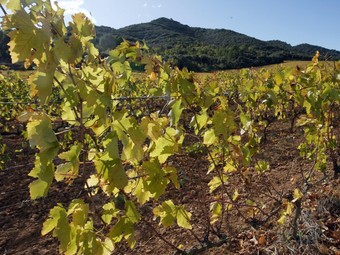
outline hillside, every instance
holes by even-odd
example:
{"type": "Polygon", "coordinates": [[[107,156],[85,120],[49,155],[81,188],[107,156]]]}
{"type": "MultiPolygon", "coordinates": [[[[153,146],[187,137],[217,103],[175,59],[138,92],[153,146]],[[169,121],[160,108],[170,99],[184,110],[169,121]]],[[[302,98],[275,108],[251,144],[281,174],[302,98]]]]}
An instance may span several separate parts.
{"type": "MultiPolygon", "coordinates": [[[[289,60],[310,60],[314,55],[317,50],[321,53],[321,60],[340,60],[340,52],[335,50],[331,50],[318,46],[306,44],[302,44],[295,46],[289,44],[278,40],[264,41],[230,30],[224,29],[210,29],[191,27],[180,23],[171,19],[164,18],[160,18],[150,22],[133,25],[128,26],[120,29],[116,29],[104,26],[96,26],[96,32],[97,36],[94,41],[95,44],[103,54],[108,53],[108,51],[121,43],[123,38],[130,41],[145,41],[150,48],[152,53],[160,54],[165,59],[171,59],[174,64],[180,67],[187,67],[191,70],[205,72],[209,71],[231,69],[280,63],[289,60]]],[[[0,63],[10,63],[10,57],[7,48],[8,39],[1,30],[0,33],[0,63]]]]}
{"type": "Polygon", "coordinates": [[[119,44],[123,38],[130,41],[145,41],[152,51],[163,56],[164,58],[173,60],[173,62],[181,67],[186,66],[190,69],[196,71],[206,71],[257,66],[278,63],[288,60],[310,60],[318,49],[323,59],[332,60],[340,60],[340,52],[313,45],[305,44],[294,46],[278,40],[266,41],[262,41],[234,31],[225,29],[213,29],[197,28],[182,24],[171,19],[164,18],[160,18],[147,23],[137,24],[118,29],[101,26],[96,27],[97,37],[95,42],[102,52],[105,52],[119,44]]]}

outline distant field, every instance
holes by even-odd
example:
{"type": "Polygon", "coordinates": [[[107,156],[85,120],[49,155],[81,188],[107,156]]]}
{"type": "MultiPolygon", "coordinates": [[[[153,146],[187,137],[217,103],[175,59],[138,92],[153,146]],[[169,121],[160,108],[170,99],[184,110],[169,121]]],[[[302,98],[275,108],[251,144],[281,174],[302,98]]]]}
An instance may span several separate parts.
{"type": "MultiPolygon", "coordinates": [[[[255,70],[266,69],[274,70],[281,67],[298,67],[302,69],[303,69],[312,61],[285,61],[284,63],[268,65],[264,66],[254,67],[255,70]]],[[[210,76],[211,78],[217,73],[224,72],[231,73],[235,73],[242,69],[230,69],[228,70],[209,72],[199,72],[195,73],[195,77],[199,79],[200,80],[206,78],[210,76]]],[[[29,75],[33,72],[32,70],[28,70],[26,71],[14,71],[23,79],[27,79],[29,75]]],[[[134,72],[134,77],[137,79],[143,79],[145,78],[143,73],[138,72],[134,72]]],[[[331,67],[334,65],[334,61],[320,61],[320,63],[327,65],[331,67]]],[[[2,74],[6,78],[8,74],[12,72],[12,70],[0,70],[0,74],[2,74]]]]}
{"type": "MultiPolygon", "coordinates": [[[[283,63],[279,64],[269,65],[261,67],[257,67],[260,68],[271,68],[269,69],[280,67],[280,66],[285,67],[297,67],[297,66],[303,69],[304,68],[310,63],[312,62],[310,61],[286,61],[283,63]]],[[[320,61],[320,63],[321,63],[328,66],[332,66],[334,65],[334,61],[320,61]]]]}
{"type": "Polygon", "coordinates": [[[30,74],[32,74],[33,71],[31,70],[13,70],[7,69],[9,70],[0,70],[0,74],[4,76],[6,79],[9,75],[10,77],[13,73],[14,72],[20,77],[22,78],[20,79],[24,79],[24,80],[28,78],[30,74]]]}
{"type": "MultiPolygon", "coordinates": [[[[284,63],[268,65],[264,66],[254,67],[255,71],[256,70],[264,69],[275,70],[279,68],[292,67],[298,67],[302,69],[306,68],[309,63],[311,63],[311,61],[285,61],[284,63]]],[[[195,77],[199,79],[199,80],[204,79],[209,77],[211,78],[218,73],[223,72],[229,73],[233,73],[237,72],[243,69],[229,69],[231,70],[217,71],[208,73],[202,72],[204,73],[195,73],[195,77]]],[[[334,65],[334,61],[318,61],[321,63],[328,66],[329,67],[333,67],[334,65]]]]}

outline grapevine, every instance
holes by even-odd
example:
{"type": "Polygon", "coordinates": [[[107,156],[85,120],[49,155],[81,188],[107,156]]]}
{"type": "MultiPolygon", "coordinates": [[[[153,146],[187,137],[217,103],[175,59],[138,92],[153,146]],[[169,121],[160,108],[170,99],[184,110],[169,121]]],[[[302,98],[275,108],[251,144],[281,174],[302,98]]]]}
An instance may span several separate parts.
{"type": "Polygon", "coordinates": [[[340,81],[340,64],[335,62],[332,74],[318,60],[318,52],[305,70],[285,68],[272,72],[265,70],[243,69],[240,73],[228,75],[219,74],[218,81],[206,80],[201,84],[190,71],[173,66],[159,56],[149,55],[147,44],[124,41],[109,53],[108,58],[102,58],[93,43],[96,28],[84,14],[74,14],[67,27],[64,21],[64,10],[49,1],[11,1],[0,1],[12,14],[5,13],[1,27],[8,32],[10,52],[13,63],[22,62],[26,68],[36,66],[27,79],[28,86],[22,81],[12,86],[28,89],[24,97],[12,91],[3,97],[34,100],[38,107],[17,107],[13,113],[5,109],[7,120],[15,116],[26,125],[27,138],[31,147],[36,149],[34,166],[29,175],[35,179],[29,186],[31,200],[48,196],[50,188],[55,182],[64,182],[70,185],[77,181],[81,182],[84,196],[73,199],[68,205],[58,204],[50,210],[48,219],[44,222],[41,235],[51,234],[59,240],[59,252],[69,254],[111,254],[119,243],[125,241],[132,249],[136,244],[135,228],[140,223],[150,227],[156,235],[178,254],[194,254],[212,247],[221,246],[229,241],[223,227],[236,214],[254,229],[274,217],[282,224],[292,215],[293,237],[297,238],[297,220],[301,215],[302,202],[312,184],[317,171],[327,172],[327,163],[332,161],[335,178],[340,173],[338,163],[339,139],[333,130],[339,121],[340,81]],[[259,201],[251,190],[254,179],[265,179],[272,169],[269,162],[261,156],[261,147],[266,143],[269,125],[277,121],[291,119],[291,132],[297,127],[304,129],[305,140],[298,146],[302,157],[315,163],[308,171],[301,170],[305,186],[296,186],[289,199],[284,199],[284,194],[277,192],[271,197],[277,204],[259,201]],[[181,190],[181,172],[170,162],[188,152],[187,143],[196,148],[208,162],[207,173],[210,179],[207,185],[211,197],[206,201],[209,219],[204,227],[204,238],[197,234],[192,218],[194,212],[166,197],[169,190],[181,190]],[[186,250],[164,238],[150,218],[154,219],[160,226],[169,227],[176,225],[189,233],[198,243],[200,247],[186,250]],[[132,70],[132,66],[142,66],[146,71],[138,79],[132,70]],[[58,120],[63,123],[61,130],[56,130],[55,124],[58,120]],[[152,208],[146,213],[141,210],[150,204],[152,208]],[[240,184],[237,188],[230,185],[231,180],[240,184]]]}

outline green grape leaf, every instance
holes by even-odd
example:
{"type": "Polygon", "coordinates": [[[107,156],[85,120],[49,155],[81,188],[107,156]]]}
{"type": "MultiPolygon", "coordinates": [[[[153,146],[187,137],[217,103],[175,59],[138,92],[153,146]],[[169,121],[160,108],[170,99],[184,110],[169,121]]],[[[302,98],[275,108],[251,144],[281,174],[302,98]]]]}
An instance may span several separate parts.
{"type": "Polygon", "coordinates": [[[39,152],[43,152],[47,150],[54,149],[58,150],[59,146],[58,141],[56,137],[52,128],[51,121],[47,115],[42,114],[40,115],[36,115],[34,116],[34,120],[28,123],[27,126],[27,136],[30,143],[31,147],[35,147],[35,146],[41,151],[39,152]],[[43,134],[45,135],[40,135],[43,134]]]}
{"type": "Polygon", "coordinates": [[[108,235],[114,243],[118,243],[118,242],[122,241],[123,238],[126,237],[128,238],[134,231],[133,224],[129,219],[125,217],[121,217],[118,221],[110,230],[108,235]]]}
{"type": "Polygon", "coordinates": [[[47,115],[41,114],[32,115],[32,121],[27,124],[27,137],[30,143],[31,147],[36,147],[41,151],[36,155],[35,166],[29,174],[30,177],[39,178],[30,184],[30,193],[32,200],[40,197],[46,196],[53,179],[54,169],[54,165],[52,161],[57,154],[59,148],[59,144],[52,128],[51,121],[47,115]],[[44,133],[44,136],[40,135],[44,133]]]}
{"type": "Polygon", "coordinates": [[[88,60],[91,61],[95,60],[99,55],[99,51],[95,46],[93,43],[87,42],[86,45],[88,55],[89,54],[88,56],[88,60]]]}
{"type": "Polygon", "coordinates": [[[65,62],[66,64],[69,63],[69,60],[72,56],[72,50],[70,46],[66,43],[64,38],[61,37],[54,40],[54,50],[56,58],[65,62]]]}
{"type": "Polygon", "coordinates": [[[154,208],[153,212],[155,216],[160,217],[160,224],[164,225],[166,227],[172,226],[176,219],[178,226],[188,229],[193,229],[190,223],[191,217],[192,214],[190,212],[186,211],[182,205],[178,206],[174,206],[176,205],[170,200],[167,200],[160,205],[154,208]]]}
{"type": "Polygon", "coordinates": [[[102,254],[103,252],[103,246],[100,240],[98,239],[94,230],[94,225],[92,220],[88,220],[90,221],[87,221],[83,228],[75,227],[72,226],[73,233],[72,234],[72,240],[70,241],[70,245],[68,250],[65,254],[69,253],[71,255],[78,253],[76,254],[102,254]],[[74,250],[74,253],[71,253],[73,247],[75,243],[77,248],[77,246],[79,246],[79,250],[74,250]],[[81,239],[81,243],[79,242],[80,237],[81,239]]]}
{"type": "Polygon", "coordinates": [[[47,98],[51,95],[52,91],[53,84],[54,72],[42,72],[38,71],[31,75],[28,80],[28,83],[31,87],[31,97],[33,97],[37,94],[39,97],[42,103],[45,104],[47,100],[47,98]]]}
{"type": "Polygon", "coordinates": [[[172,226],[177,216],[177,212],[176,207],[174,204],[171,200],[167,200],[160,205],[154,208],[153,211],[154,215],[160,217],[160,224],[164,225],[166,227],[172,226]]]}
{"type": "Polygon", "coordinates": [[[218,176],[214,176],[210,182],[208,184],[210,190],[210,194],[211,193],[221,186],[221,185],[227,181],[228,178],[225,174],[224,176],[223,174],[222,179],[218,176]]]}
{"type": "Polygon", "coordinates": [[[89,18],[87,18],[85,14],[81,13],[77,13],[72,16],[73,20],[73,24],[71,21],[70,25],[72,29],[73,32],[77,34],[81,34],[84,37],[89,40],[95,37],[95,28],[93,24],[89,18]]]}
{"type": "Polygon", "coordinates": [[[210,223],[213,224],[217,222],[220,218],[222,214],[222,204],[219,202],[212,202],[210,206],[210,210],[212,214],[211,213],[210,223]]]}
{"type": "Polygon", "coordinates": [[[60,55],[64,57],[66,56],[67,58],[67,63],[74,64],[78,63],[81,61],[83,53],[83,45],[81,39],[78,35],[74,34],[69,38],[68,44],[70,48],[70,52],[66,47],[67,53],[60,55]],[[69,54],[70,53],[72,54],[69,54]]]}
{"type": "Polygon", "coordinates": [[[149,118],[146,117],[142,119],[142,121],[141,126],[145,126],[145,133],[149,136],[152,141],[156,141],[162,134],[162,126],[158,123],[155,121],[149,119],[149,118]]]}
{"type": "Polygon", "coordinates": [[[152,196],[152,195],[149,190],[145,190],[145,186],[147,186],[148,185],[144,185],[144,181],[140,180],[138,180],[136,185],[133,190],[133,195],[135,195],[138,202],[138,203],[142,205],[146,203],[152,196]]]}
{"type": "Polygon", "coordinates": [[[132,72],[131,68],[128,62],[126,61],[122,63],[120,62],[115,62],[111,64],[111,68],[114,70],[115,74],[120,74],[123,75],[119,77],[122,79],[126,79],[127,80],[130,76],[132,72]]]}
{"type": "Polygon", "coordinates": [[[114,244],[110,238],[105,238],[105,240],[103,244],[103,251],[102,255],[112,255],[115,247],[114,244]]]}
{"type": "Polygon", "coordinates": [[[73,110],[71,103],[68,101],[67,101],[63,104],[62,109],[62,116],[61,114],[62,119],[72,125],[79,125],[79,124],[77,120],[76,116],[73,110]]]}
{"type": "MultiPolygon", "coordinates": [[[[125,160],[135,163],[143,159],[144,153],[142,145],[139,145],[134,142],[131,138],[131,136],[126,136],[128,135],[124,136],[123,142],[124,146],[122,154],[122,160],[125,160]]],[[[129,129],[129,135],[130,133],[131,129],[130,131],[129,129]]]]}
{"type": "Polygon", "coordinates": [[[167,166],[163,168],[164,170],[164,171],[168,177],[174,185],[177,188],[175,189],[180,189],[180,185],[178,180],[177,169],[174,167],[167,166]]]}
{"type": "Polygon", "coordinates": [[[167,137],[161,137],[155,142],[155,146],[154,150],[151,151],[150,156],[153,157],[157,157],[160,163],[164,163],[170,155],[171,156],[174,152],[174,141],[171,139],[167,137]]]}
{"type": "Polygon", "coordinates": [[[232,161],[228,162],[227,162],[224,167],[223,170],[228,173],[237,171],[237,168],[232,161]]]}
{"type": "Polygon", "coordinates": [[[217,140],[218,138],[216,137],[214,129],[209,129],[204,133],[203,138],[203,143],[208,146],[214,144],[217,140]]]}
{"type": "Polygon", "coordinates": [[[52,231],[53,229],[57,227],[59,219],[65,215],[66,215],[66,212],[64,208],[60,206],[56,206],[50,210],[49,216],[47,220],[43,223],[43,226],[41,232],[42,235],[45,235],[52,231]]]}
{"type": "Polygon", "coordinates": [[[63,181],[65,179],[73,179],[77,176],[71,173],[74,172],[74,169],[71,162],[66,162],[68,163],[61,164],[57,166],[55,173],[55,178],[57,182],[63,181]]]}
{"type": "Polygon", "coordinates": [[[139,126],[138,128],[134,122],[134,127],[130,127],[128,130],[128,133],[131,139],[136,146],[142,146],[147,136],[139,126]]]}
{"type": "Polygon", "coordinates": [[[67,213],[67,215],[72,215],[72,222],[75,226],[84,227],[87,221],[87,217],[89,212],[89,205],[85,203],[84,202],[82,199],[74,199],[70,204],[67,213]]]}
{"type": "Polygon", "coordinates": [[[34,169],[30,172],[30,176],[38,178],[38,179],[32,182],[29,186],[31,199],[36,199],[40,197],[45,197],[47,194],[50,186],[53,180],[54,169],[54,165],[52,164],[51,163],[45,166],[42,165],[36,161],[36,165],[34,169]]]}
{"type": "Polygon", "coordinates": [[[65,64],[75,64],[80,62],[83,54],[83,45],[81,39],[78,35],[74,34],[72,34],[69,38],[67,43],[65,42],[65,38],[57,38],[54,42],[54,47],[53,49],[55,54],[55,58],[65,64]]]}
{"type": "Polygon", "coordinates": [[[21,122],[28,122],[32,116],[33,116],[34,112],[29,111],[25,111],[21,113],[17,118],[18,121],[21,122]]]}
{"type": "Polygon", "coordinates": [[[29,14],[22,10],[17,10],[13,15],[8,15],[4,22],[3,26],[9,29],[16,28],[7,34],[11,39],[8,44],[12,61],[14,63],[21,62],[19,61],[25,62],[25,67],[27,68],[31,65],[33,58],[40,59],[45,49],[44,48],[45,43],[50,41],[49,36],[44,30],[37,28],[33,22],[29,14]]]}
{"type": "Polygon", "coordinates": [[[59,249],[62,251],[66,251],[70,241],[70,237],[71,229],[69,225],[68,218],[67,220],[66,213],[65,215],[63,211],[60,216],[60,218],[58,222],[58,226],[54,229],[53,234],[54,237],[57,237],[60,243],[59,249]]]}
{"type": "Polygon", "coordinates": [[[55,178],[58,182],[64,180],[65,178],[68,179],[73,179],[77,177],[80,163],[79,158],[80,153],[82,149],[82,145],[80,144],[74,144],[70,149],[70,150],[59,154],[59,158],[67,161],[66,163],[58,165],[55,174],[55,178]]]}
{"type": "Polygon", "coordinates": [[[104,205],[103,206],[103,210],[102,215],[101,217],[104,222],[109,225],[114,217],[116,217],[120,211],[120,210],[115,207],[115,203],[113,202],[109,202],[104,205]]]}
{"type": "Polygon", "coordinates": [[[281,85],[283,82],[283,74],[280,72],[276,72],[274,78],[277,85],[281,85]]]}
{"type": "Polygon", "coordinates": [[[128,179],[123,166],[120,160],[121,159],[117,159],[113,160],[109,157],[108,153],[106,153],[99,159],[95,160],[95,166],[98,174],[113,187],[115,187],[119,189],[123,189],[128,183],[128,179]]]}
{"type": "Polygon", "coordinates": [[[307,115],[308,114],[310,114],[311,113],[312,105],[310,101],[309,102],[307,98],[305,101],[304,99],[303,106],[304,107],[305,107],[307,115]]]}
{"type": "Polygon", "coordinates": [[[115,118],[113,125],[114,128],[117,133],[118,137],[122,142],[124,147],[122,154],[122,160],[127,160],[133,163],[137,162],[143,158],[144,152],[142,146],[146,138],[146,134],[137,126],[136,121],[133,117],[127,117],[128,113],[125,111],[121,112],[115,112],[114,116],[115,118]]]}
{"type": "Polygon", "coordinates": [[[125,212],[126,217],[130,220],[130,222],[134,223],[138,223],[140,221],[141,217],[141,216],[138,211],[135,205],[132,201],[129,200],[125,202],[125,206],[126,214],[125,212]]]}
{"type": "Polygon", "coordinates": [[[255,170],[260,174],[261,174],[269,170],[270,170],[270,166],[268,162],[267,161],[263,161],[261,160],[257,162],[255,166],[255,170]]]}
{"type": "Polygon", "coordinates": [[[235,131],[236,127],[234,120],[234,115],[235,115],[232,111],[228,111],[219,110],[215,111],[212,119],[216,136],[221,135],[223,135],[225,139],[227,139],[229,133],[235,131]]]}
{"type": "Polygon", "coordinates": [[[106,150],[108,153],[110,158],[112,159],[116,159],[120,158],[118,147],[118,139],[115,132],[110,132],[106,137],[105,141],[104,139],[103,141],[103,145],[106,150]]]}
{"type": "Polygon", "coordinates": [[[47,234],[53,230],[53,236],[58,238],[58,239],[60,243],[59,249],[60,247],[60,251],[66,251],[68,247],[69,243],[71,239],[71,229],[68,220],[66,211],[61,205],[57,205],[59,206],[55,206],[50,212],[49,217],[43,224],[42,232],[41,230],[42,235],[46,235],[47,234]]]}
{"type": "Polygon", "coordinates": [[[248,130],[250,128],[252,123],[250,115],[241,111],[240,115],[240,119],[243,126],[244,131],[245,130],[248,130]]]}
{"type": "Polygon", "coordinates": [[[325,88],[323,92],[322,93],[322,97],[327,100],[329,100],[340,101],[340,88],[334,88],[327,84],[325,84],[325,88]]]}
{"type": "Polygon", "coordinates": [[[16,11],[21,9],[21,1],[9,1],[5,0],[7,1],[2,1],[2,5],[3,4],[7,3],[6,8],[12,11],[16,11]]]}
{"type": "MultiPolygon", "coordinates": [[[[64,254],[67,255],[72,255],[76,254],[76,253],[78,249],[77,239],[76,235],[74,238],[73,235],[69,242],[67,246],[67,248],[64,254]]],[[[85,237],[85,244],[88,241],[85,237]]],[[[71,228],[71,232],[76,232],[72,229],[71,228]]],[[[85,245],[85,250],[87,250],[87,248],[85,245]]],[[[74,233],[70,234],[72,235],[74,233]]]]}
{"type": "Polygon", "coordinates": [[[151,162],[144,161],[142,165],[148,175],[147,184],[147,185],[146,189],[152,194],[155,199],[158,199],[161,195],[165,193],[166,188],[169,182],[169,180],[166,176],[166,174],[157,161],[151,162]]]}
{"type": "Polygon", "coordinates": [[[202,114],[196,115],[197,125],[198,125],[197,127],[197,131],[201,130],[207,123],[207,122],[209,118],[209,117],[206,111],[205,110],[202,114]]]}
{"type": "Polygon", "coordinates": [[[177,100],[171,105],[171,109],[168,115],[170,118],[170,125],[173,126],[177,126],[179,120],[184,109],[182,105],[182,101],[181,100],[177,100]]]}
{"type": "Polygon", "coordinates": [[[177,209],[177,216],[176,214],[177,222],[178,226],[179,226],[186,229],[192,229],[192,227],[190,223],[191,218],[192,214],[189,212],[185,210],[183,206],[178,206],[177,209]]]}

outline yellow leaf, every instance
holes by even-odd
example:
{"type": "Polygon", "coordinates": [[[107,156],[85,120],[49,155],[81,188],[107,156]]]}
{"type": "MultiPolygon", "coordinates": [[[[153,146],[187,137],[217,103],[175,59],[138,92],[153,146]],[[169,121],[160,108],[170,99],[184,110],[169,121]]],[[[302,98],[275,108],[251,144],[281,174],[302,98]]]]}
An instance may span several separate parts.
{"type": "Polygon", "coordinates": [[[282,215],[278,221],[279,224],[283,225],[285,223],[286,215],[282,215]]]}
{"type": "Polygon", "coordinates": [[[219,217],[220,218],[222,214],[222,204],[218,202],[212,202],[210,206],[210,210],[212,214],[210,219],[210,223],[213,224],[218,221],[219,217]]]}
{"type": "Polygon", "coordinates": [[[236,201],[239,196],[238,190],[236,189],[235,188],[234,194],[232,198],[233,201],[236,201]]]}
{"type": "Polygon", "coordinates": [[[203,139],[203,143],[208,146],[214,144],[217,139],[217,138],[213,129],[211,129],[207,130],[204,134],[203,139]]]}
{"type": "Polygon", "coordinates": [[[150,79],[151,81],[155,81],[157,77],[156,73],[154,72],[153,71],[150,75],[150,79]]]}
{"type": "Polygon", "coordinates": [[[186,229],[192,229],[192,227],[190,223],[191,217],[192,214],[189,212],[185,210],[183,206],[179,206],[177,209],[177,222],[178,226],[179,226],[186,229]]]}
{"type": "Polygon", "coordinates": [[[215,190],[220,186],[221,186],[222,183],[219,177],[217,176],[215,176],[209,183],[208,185],[210,189],[210,193],[211,193],[215,190]]]}
{"type": "Polygon", "coordinates": [[[22,114],[17,117],[17,120],[20,122],[25,122],[29,121],[29,120],[32,116],[34,113],[35,112],[29,111],[24,111],[22,114]]]}
{"type": "Polygon", "coordinates": [[[234,165],[228,162],[226,165],[227,166],[224,166],[223,170],[226,172],[230,172],[228,173],[236,171],[237,169],[234,165]]]}
{"type": "Polygon", "coordinates": [[[298,189],[296,188],[294,191],[293,199],[294,198],[292,201],[293,202],[295,202],[303,197],[303,196],[302,192],[298,189]]]}
{"type": "Polygon", "coordinates": [[[32,63],[34,59],[40,59],[42,55],[45,51],[44,45],[49,45],[50,40],[48,32],[45,30],[39,29],[32,21],[30,15],[23,10],[20,10],[15,13],[8,16],[8,18],[4,20],[4,27],[8,29],[12,29],[13,30],[7,34],[11,39],[9,43],[8,42],[11,57],[13,63],[20,62],[20,61],[25,62],[26,67],[32,63]]]}
{"type": "Polygon", "coordinates": [[[294,205],[292,203],[288,202],[287,205],[287,207],[285,213],[287,215],[291,215],[293,212],[294,205]]]}
{"type": "Polygon", "coordinates": [[[55,72],[49,72],[47,73],[38,71],[31,75],[28,80],[28,83],[31,87],[31,96],[34,97],[36,93],[37,94],[43,104],[46,103],[48,97],[52,92],[54,73],[55,72]]]}

